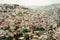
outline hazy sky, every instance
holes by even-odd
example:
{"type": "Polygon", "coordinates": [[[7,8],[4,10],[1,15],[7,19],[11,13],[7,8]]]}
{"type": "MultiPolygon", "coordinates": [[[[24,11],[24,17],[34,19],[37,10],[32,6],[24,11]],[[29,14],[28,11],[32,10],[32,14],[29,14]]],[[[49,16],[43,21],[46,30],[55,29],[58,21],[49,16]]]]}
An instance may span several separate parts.
{"type": "Polygon", "coordinates": [[[40,6],[53,4],[58,3],[60,3],[60,0],[0,0],[0,4],[5,4],[3,3],[8,4],[17,4],[27,6],[40,6]]]}

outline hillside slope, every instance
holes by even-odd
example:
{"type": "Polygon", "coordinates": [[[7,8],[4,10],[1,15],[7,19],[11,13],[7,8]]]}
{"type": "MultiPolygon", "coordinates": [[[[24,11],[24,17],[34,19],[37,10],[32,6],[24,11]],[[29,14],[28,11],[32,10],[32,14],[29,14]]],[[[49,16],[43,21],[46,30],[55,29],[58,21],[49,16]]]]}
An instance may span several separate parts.
{"type": "MultiPolygon", "coordinates": [[[[12,36],[16,35],[15,34],[20,32],[21,31],[26,28],[27,29],[31,31],[30,29],[32,29],[33,32],[35,27],[38,28],[43,27],[46,32],[48,31],[51,26],[55,29],[55,28],[60,27],[60,4],[55,4],[41,7],[35,8],[37,9],[32,9],[22,6],[15,4],[0,4],[0,36],[3,35],[7,36],[5,35],[10,36],[8,35],[12,36]],[[31,27],[33,28],[30,28],[31,27]]],[[[40,30],[40,29],[39,28],[39,30],[40,30]]]]}

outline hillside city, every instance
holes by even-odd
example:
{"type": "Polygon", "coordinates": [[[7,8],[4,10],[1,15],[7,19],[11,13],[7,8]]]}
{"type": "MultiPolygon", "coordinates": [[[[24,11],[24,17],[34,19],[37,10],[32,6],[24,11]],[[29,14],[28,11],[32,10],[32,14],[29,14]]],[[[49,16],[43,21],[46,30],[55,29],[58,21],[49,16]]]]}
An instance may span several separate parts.
{"type": "Polygon", "coordinates": [[[17,4],[0,4],[0,40],[60,40],[60,4],[54,4],[46,6],[43,6],[37,7],[34,9],[29,8],[24,6],[21,6],[17,4]]]}

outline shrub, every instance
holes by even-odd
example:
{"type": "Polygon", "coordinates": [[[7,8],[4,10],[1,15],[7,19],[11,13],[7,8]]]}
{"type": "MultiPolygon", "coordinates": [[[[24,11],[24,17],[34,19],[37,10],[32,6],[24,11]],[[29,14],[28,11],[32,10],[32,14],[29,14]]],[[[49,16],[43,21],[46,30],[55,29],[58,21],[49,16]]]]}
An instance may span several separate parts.
{"type": "Polygon", "coordinates": [[[20,26],[16,24],[13,25],[15,28],[16,31],[19,27],[20,26]]]}

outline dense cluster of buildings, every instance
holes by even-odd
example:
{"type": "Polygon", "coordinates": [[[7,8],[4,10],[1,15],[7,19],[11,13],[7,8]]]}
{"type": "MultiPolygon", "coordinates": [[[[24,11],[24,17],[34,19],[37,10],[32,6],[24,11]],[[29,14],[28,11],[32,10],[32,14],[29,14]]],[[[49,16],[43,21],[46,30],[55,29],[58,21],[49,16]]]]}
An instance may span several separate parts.
{"type": "MultiPolygon", "coordinates": [[[[54,12],[56,11],[53,11],[54,14],[51,16],[49,16],[50,14],[49,15],[45,13],[49,13],[44,11],[47,11],[45,10],[42,11],[42,10],[39,11],[27,8],[20,6],[16,4],[12,5],[14,4],[8,5],[10,4],[0,4],[0,40],[59,40],[60,39],[59,34],[60,36],[60,29],[59,31],[60,28],[58,28],[58,22],[53,18],[58,16],[59,15],[54,12]],[[57,16],[54,16],[55,15],[57,16]]],[[[51,8],[50,10],[52,10],[51,8]]],[[[59,25],[60,25],[60,24],[59,23],[59,25]]]]}

